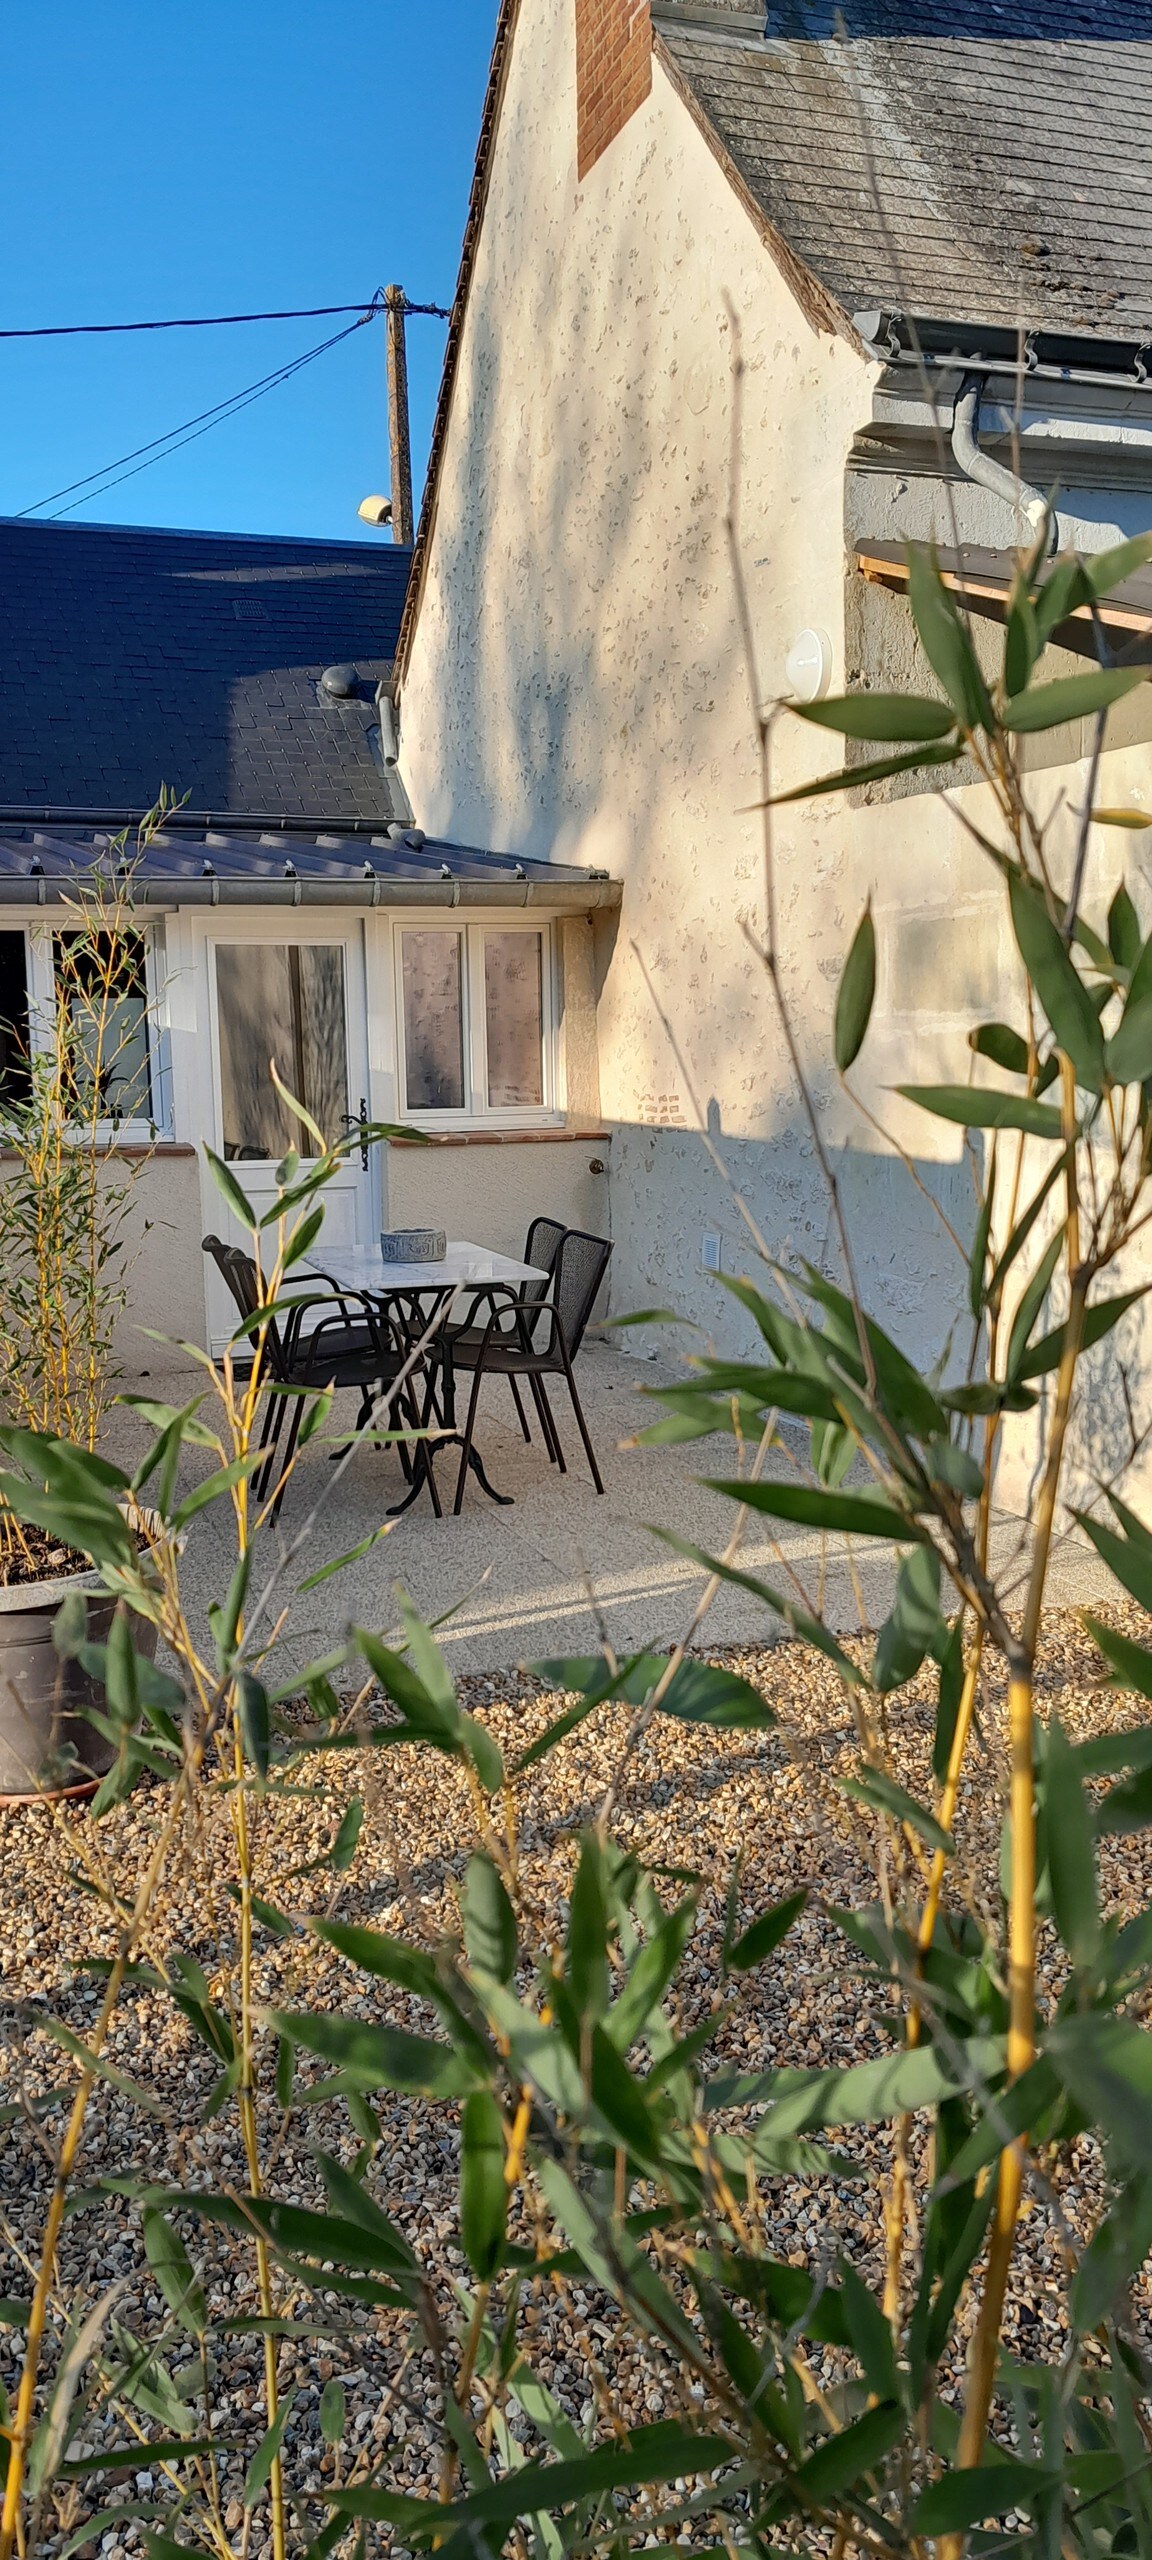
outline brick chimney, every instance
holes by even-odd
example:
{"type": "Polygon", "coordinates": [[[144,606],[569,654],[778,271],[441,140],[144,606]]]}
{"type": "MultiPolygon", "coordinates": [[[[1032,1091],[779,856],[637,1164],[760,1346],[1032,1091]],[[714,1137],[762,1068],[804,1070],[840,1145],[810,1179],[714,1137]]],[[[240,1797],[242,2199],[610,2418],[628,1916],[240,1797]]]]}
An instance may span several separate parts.
{"type": "Polygon", "coordinates": [[[652,37],[648,0],[576,0],[577,151],[578,179],[582,180],[651,91],[652,37]]]}

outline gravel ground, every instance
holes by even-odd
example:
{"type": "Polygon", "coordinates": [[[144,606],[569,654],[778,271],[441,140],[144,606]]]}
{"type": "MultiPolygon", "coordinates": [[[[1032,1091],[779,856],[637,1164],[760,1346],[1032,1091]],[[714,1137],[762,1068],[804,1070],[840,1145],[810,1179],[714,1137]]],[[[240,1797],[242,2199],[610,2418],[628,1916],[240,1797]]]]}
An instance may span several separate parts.
{"type": "MultiPolygon", "coordinates": [[[[802,1881],[833,1904],[874,1900],[871,1821],[833,1783],[856,1750],[842,1692],[827,1666],[791,1643],[716,1655],[755,1683],[780,1712],[780,1733],[721,1735],[660,1719],[636,1753],[619,1800],[615,1832],[647,1859],[700,1870],[705,1892],[682,1986],[681,2022],[688,2027],[710,2007],[732,1855],[742,1849],[741,1922],[802,1881]]],[[[397,1929],[441,1929],[474,1838],[469,1793],[454,1763],[408,1750],[329,1756],[295,1793],[263,1808],[255,1822],[259,1887],[283,1908],[324,1908],[397,1929]],[[341,1811],[358,1794],[367,1807],[360,1847],[346,1877],[298,1873],[330,1844],[341,1811]]],[[[9,2011],[0,2066],[0,2098],[59,2086],[68,2072],[39,2022],[47,2008],[78,2034],[94,2017],[100,1987],[74,1969],[106,1943],[105,1925],[79,1879],[93,1852],[130,1888],[153,1842],[162,1799],[146,1785],[100,1825],[38,1807],[1,1813],[0,1965],[9,2011]]],[[[370,2450],[391,2446],[393,2483],[426,2495],[435,2484],[439,2448],[429,2414],[431,2363],[418,2353],[402,2370],[406,2322],[383,2313],[354,2346],[302,2337],[281,2349],[281,2385],[296,2394],[285,2438],[288,2479],[299,2496],[349,2474],[370,2450]],[[334,2375],[347,2385],[348,2433],[335,2452],[320,2438],[319,2394],[334,2375]]],[[[128,1995],[108,2050],[115,2066],[147,2085],[158,2111],[150,2116],[114,2087],[101,2087],[89,2114],[80,2185],[132,2174],[246,2188],[233,2108],[205,2126],[198,2123],[214,2074],[208,2053],[164,2000],[143,1988],[128,1995]]],[[[889,2046],[874,1994],[860,1986],[829,1923],[810,1908],[776,1957],[751,1978],[719,2040],[718,2053],[743,2068],[862,2060],[889,2046]]],[[[617,2333],[614,2313],[588,2288],[561,2288],[534,2301],[528,2318],[535,2369],[579,2425],[602,2403],[631,2420],[677,2413],[669,2380],[617,2333]]],[[[519,1782],[522,1885],[543,1946],[560,1933],[575,1843],[618,1763],[628,1715],[609,1709],[519,1782]]],[[[384,2137],[369,2182],[446,2290],[467,2273],[455,2247],[455,2110],[396,2096],[378,2101],[384,2137]]],[[[1048,2358],[1061,2350],[1067,2233],[1090,2228],[1100,2189],[1094,2144],[1080,2141],[1029,2202],[1009,2338],[1019,2351],[1048,2358]]],[[[864,2182],[777,2180],[764,2191],[772,2250],[798,2264],[847,2250],[866,2277],[880,2274],[886,2136],[855,2142],[869,2164],[864,2182]]],[[[234,1935],[222,1800],[213,1801],[172,1865],[154,1944],[192,1953],[211,1975],[234,1935]]],[[[128,2280],[115,2317],[149,2331],[162,2316],[131,2206],[103,2198],[66,2223],[59,2259],[61,2286],[91,2302],[120,2277],[128,2280]]],[[[277,2004],[339,2007],[428,2029],[428,2016],[325,1950],[261,1939],[259,1996],[277,2004]]],[[[1136,1720],[1136,1704],[1107,1690],[1099,1656],[1076,1618],[1055,1612],[1045,1624],[1040,1697],[1077,1737],[1136,1720]]],[[[0,2147],[0,2292],[25,2296],[50,2179],[47,2147],[21,2123],[5,2126],[0,2147]]],[[[1001,1777],[996,1664],[956,1823],[979,1903],[996,1908],[1001,1777]]],[[[220,2428],[237,2442],[225,2470],[229,2529],[239,2536],[243,2477],[262,2426],[261,2342],[251,2335],[221,2340],[214,2395],[220,2428]]],[[[269,2099],[264,2130],[276,2153],[269,2184],[297,2202],[324,2203],[313,2146],[354,2159],[357,2139],[339,2103],[294,2112],[286,2127],[269,2099]]],[[[463,1680],[459,1694],[510,1753],[521,1750],[558,1706],[523,1672],[463,1680]]],[[[894,1768],[905,1785],[927,1795],[933,1709],[926,1681],[902,1694],[891,1735],[894,1768]]],[[[1104,1895],[1126,1915],[1152,1899],[1152,1842],[1148,1835],[1105,1845],[1104,1895]]],[[[198,2244],[214,2309],[235,2316],[255,2309],[250,2268],[211,2232],[198,2244]]],[[[86,2446],[125,2441],[123,2422],[94,2407],[83,2426],[86,2446]]],[[[98,2546],[108,2560],[139,2545],[129,2521],[106,2524],[98,2546]]],[[[70,2528],[104,2501],[80,2483],[61,2522],[70,2528]]],[[[113,2497],[149,2495],[149,2475],[121,2477],[113,2497]]],[[[1059,1980],[1056,1950],[1044,1934],[1043,1992],[1059,1980]]],[[[1122,1606],[1109,1617],[1146,1639],[1149,1622],[1122,1606]]],[[[0,2331],[10,2381],[20,2334],[0,2331]]],[[[265,2526],[257,2510],[250,2548],[262,2549],[265,2526]]]]}

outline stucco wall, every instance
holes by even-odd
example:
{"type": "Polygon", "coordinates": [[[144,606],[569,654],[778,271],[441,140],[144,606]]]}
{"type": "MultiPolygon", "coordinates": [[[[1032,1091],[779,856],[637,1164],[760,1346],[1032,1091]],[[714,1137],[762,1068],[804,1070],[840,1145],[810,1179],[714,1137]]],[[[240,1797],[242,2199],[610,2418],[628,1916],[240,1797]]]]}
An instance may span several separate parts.
{"type": "Polygon", "coordinates": [[[387,1186],[390,1222],[396,1227],[430,1224],[502,1253],[521,1257],[529,1222],[537,1214],[555,1217],[563,1224],[602,1234],[609,1232],[609,1141],[601,1136],[579,1141],[560,1137],[516,1144],[390,1146],[388,1153],[387,1186]]]}
{"type": "MultiPolygon", "coordinates": [[[[155,1328],[173,1341],[183,1340],[202,1345],[206,1337],[201,1245],[201,1207],[196,1153],[190,1148],[162,1148],[136,1168],[125,1226],[123,1261],[127,1274],[127,1302],[115,1334],[114,1355],[126,1383],[174,1366],[164,1344],[150,1341],[142,1328],[155,1328]]],[[[108,1183],[121,1183],[127,1167],[112,1157],[101,1170],[108,1183]]],[[[15,1168],[11,1157],[0,1156],[0,1181],[11,1178],[15,1168]]]]}
{"type": "MultiPolygon", "coordinates": [[[[601,1105],[612,1126],[613,1307],[672,1303],[723,1342],[747,1339],[745,1318],[703,1267],[703,1235],[719,1234],[725,1269],[750,1268],[756,1226],[770,1252],[834,1261],[828,1206],[761,966],[741,930],[764,925],[763,870],[754,743],[725,534],[735,312],[745,363],[739,542],[764,698],[784,690],[787,649],[802,627],[821,626],[833,640],[833,690],[847,682],[859,625],[845,635],[845,476],[855,433],[870,416],[876,371],[846,345],[811,329],[658,64],[651,96],[579,188],[575,179],[572,14],[562,0],[523,0],[466,321],[427,580],[402,700],[402,760],[419,820],[432,832],[608,867],[624,879],[623,915],[596,928],[601,1105]]],[[[916,1355],[940,1353],[963,1305],[963,1269],[937,1208],[970,1230],[972,1189],[957,1133],[891,1099],[893,1084],[968,1075],[967,1023],[1011,1008],[1015,972],[995,873],[940,800],[923,796],[866,807],[835,797],[778,811],[774,833],[782,978],[843,1185],[868,1299],[916,1355]],[[839,1089],[830,1064],[832,1006],[843,955],[867,894],[874,898],[881,951],[879,1003],[859,1090],[910,1151],[923,1190],[839,1089]]],[[[1056,866],[1085,786],[1082,737],[1066,738],[1066,765],[1036,769],[1056,866]]],[[[1143,698],[1127,743],[1107,759],[1100,798],[1152,803],[1152,764],[1143,698]]],[[[836,746],[783,713],[776,729],[776,790],[839,764],[836,746]]],[[[1100,896],[1106,885],[1143,839],[1100,837],[1100,896]]],[[[875,530],[898,531],[892,491],[873,488],[875,530]]],[[[987,826],[985,795],[967,790],[965,814],[987,826]]]]}

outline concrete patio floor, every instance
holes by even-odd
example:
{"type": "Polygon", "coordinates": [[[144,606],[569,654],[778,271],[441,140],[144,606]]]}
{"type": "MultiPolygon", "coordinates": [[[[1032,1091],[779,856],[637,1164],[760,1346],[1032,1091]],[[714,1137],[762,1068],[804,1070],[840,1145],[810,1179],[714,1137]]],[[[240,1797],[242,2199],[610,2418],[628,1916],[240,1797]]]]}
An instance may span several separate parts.
{"type": "MultiPolygon", "coordinates": [[[[607,1489],[600,1499],[591,1485],[562,1381],[551,1398],[570,1472],[562,1476],[547,1460],[533,1414],[533,1444],[523,1444],[505,1380],[485,1382],[477,1440],[491,1481],[514,1502],[498,1508],[470,1478],[461,1516],[450,1517],[457,1452],[445,1452],[437,1475],[447,1516],[436,1521],[425,1492],[365,1558],[293,1602],[286,1632],[294,1662],[332,1646],[351,1622],[384,1631],[396,1625],[395,1587],[400,1584],[426,1618],[443,1620],[437,1639],[458,1672],[503,1671],[550,1655],[595,1652],[606,1634],[619,1652],[667,1646],[685,1634],[705,1575],[653,1535],[653,1522],[715,1555],[733,1534],[734,1506],[699,1480],[735,1474],[735,1445],[725,1437],[654,1450],[624,1446],[660,1412],[645,1390],[685,1373],[672,1360],[636,1358],[607,1342],[592,1340],[579,1355],[579,1387],[607,1489]]],[[[338,1479],[327,1443],[309,1446],[289,1487],[277,1531],[267,1534],[266,1570],[318,1514],[285,1579],[285,1597],[309,1574],[369,1536],[405,1488],[395,1452],[358,1448],[338,1479]]],[[[795,1573],[840,1633],[859,1629],[859,1607],[843,1546],[822,1564],[820,1539],[810,1531],[774,1524],[752,1515],[739,1558],[740,1566],[796,1598],[795,1573]]],[[[208,1602],[224,1594],[231,1570],[228,1520],[215,1508],[191,1523],[185,1582],[192,1619],[203,1624],[208,1602]]],[[[754,1595],[726,1585],[710,1612],[699,1642],[711,1647],[769,1642],[782,1632],[778,1621],[754,1595]]],[[[1095,1601],[1107,1593],[1110,1578],[1078,1533],[1056,1546],[1050,1596],[1054,1605],[1095,1601]]],[[[873,1625],[888,1607],[894,1566],[890,1550],[857,1550],[857,1585],[873,1625]]],[[[142,1446],[140,1421],[122,1412],[114,1417],[109,1450],[128,1461],[142,1446]]],[[[147,1393],[177,1401],[196,1391],[195,1372],[148,1380],[147,1393]]],[[[1020,1546],[1020,1523],[1002,1519],[995,1534],[1003,1557],[1020,1546]]],[[[354,1419],[353,1398],[338,1399],[330,1430],[354,1419]]],[[[788,1459],[775,1453],[766,1472],[788,1474],[788,1459]]]]}

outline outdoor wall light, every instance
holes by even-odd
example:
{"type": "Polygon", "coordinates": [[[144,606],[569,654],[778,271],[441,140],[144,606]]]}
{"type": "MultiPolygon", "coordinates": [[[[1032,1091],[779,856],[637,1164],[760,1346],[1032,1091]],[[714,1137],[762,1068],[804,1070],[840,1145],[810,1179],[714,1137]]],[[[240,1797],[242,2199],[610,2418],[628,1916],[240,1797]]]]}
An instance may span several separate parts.
{"type": "Polygon", "coordinates": [[[823,629],[807,628],[798,634],[788,653],[785,668],[786,686],[791,699],[802,704],[814,703],[827,695],[832,675],[833,654],[830,636],[823,629]]]}

